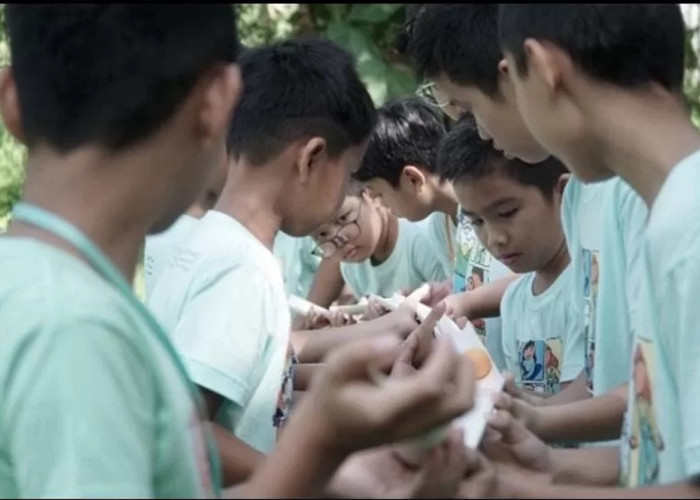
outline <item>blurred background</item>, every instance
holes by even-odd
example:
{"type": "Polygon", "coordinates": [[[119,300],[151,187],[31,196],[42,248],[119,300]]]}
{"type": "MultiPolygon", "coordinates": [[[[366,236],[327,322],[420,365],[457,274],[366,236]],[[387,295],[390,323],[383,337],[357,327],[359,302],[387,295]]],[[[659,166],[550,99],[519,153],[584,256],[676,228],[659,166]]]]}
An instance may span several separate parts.
{"type": "MultiPolygon", "coordinates": [[[[236,4],[239,35],[244,45],[252,47],[299,35],[323,35],[336,42],[355,55],[359,71],[376,105],[381,105],[389,98],[412,94],[418,86],[409,64],[392,49],[393,40],[403,22],[407,4],[236,4]]],[[[12,138],[0,122],[0,233],[6,228],[9,211],[20,195],[24,176],[25,149],[12,138]]],[[[700,4],[681,4],[686,24],[686,69],[685,93],[695,125],[700,126],[700,73],[698,51],[700,47],[700,4]]],[[[4,5],[0,5],[0,19],[3,27],[0,31],[0,64],[5,65],[9,63],[9,53],[4,26],[4,5]]]]}

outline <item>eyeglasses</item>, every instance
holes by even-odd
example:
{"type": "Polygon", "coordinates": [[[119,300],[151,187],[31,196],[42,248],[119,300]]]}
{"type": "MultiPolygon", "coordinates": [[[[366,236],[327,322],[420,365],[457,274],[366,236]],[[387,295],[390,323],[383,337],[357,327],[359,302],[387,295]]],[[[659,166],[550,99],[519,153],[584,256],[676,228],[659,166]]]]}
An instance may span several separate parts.
{"type": "Polygon", "coordinates": [[[450,105],[450,98],[441,94],[434,82],[429,82],[420,86],[416,91],[416,95],[424,100],[429,104],[444,110],[450,105]]]}
{"type": "Polygon", "coordinates": [[[359,205],[349,213],[338,218],[335,223],[339,227],[332,237],[324,239],[320,241],[315,238],[316,246],[312,251],[312,255],[326,259],[335,255],[338,250],[348,243],[358,238],[361,233],[361,229],[357,221],[358,221],[363,203],[360,201],[359,205]]]}

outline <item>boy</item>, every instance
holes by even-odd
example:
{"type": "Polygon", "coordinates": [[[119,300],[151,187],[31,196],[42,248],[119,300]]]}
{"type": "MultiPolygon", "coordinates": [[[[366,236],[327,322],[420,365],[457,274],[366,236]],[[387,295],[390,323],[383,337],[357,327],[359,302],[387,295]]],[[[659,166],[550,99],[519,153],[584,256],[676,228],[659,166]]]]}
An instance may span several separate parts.
{"type": "MultiPolygon", "coordinates": [[[[518,113],[509,68],[498,45],[497,32],[497,4],[440,4],[426,6],[408,23],[406,51],[411,55],[419,75],[430,79],[436,102],[453,115],[468,113],[473,115],[482,138],[490,139],[509,156],[517,157],[529,163],[541,161],[549,154],[530,134],[518,113]]],[[[602,207],[613,207],[619,204],[605,202],[613,183],[585,185],[574,175],[567,184],[562,203],[562,221],[575,275],[572,293],[576,293],[588,339],[587,346],[598,338],[610,343],[611,350],[598,349],[594,353],[598,366],[593,395],[603,398],[535,410],[542,419],[538,434],[544,436],[551,433],[553,440],[576,440],[601,439],[601,435],[614,436],[619,431],[625,402],[615,395],[605,393],[627,381],[628,375],[626,360],[608,358],[632,342],[631,314],[634,301],[602,301],[593,296],[596,286],[591,286],[593,256],[602,249],[602,207]]],[[[609,296],[635,298],[625,286],[635,281],[627,272],[634,273],[636,268],[631,264],[627,269],[613,266],[613,262],[638,262],[639,245],[634,243],[640,220],[637,214],[633,219],[618,219],[627,246],[604,243],[615,255],[601,259],[598,279],[601,290],[608,290],[609,296]]],[[[518,406],[533,411],[532,407],[523,401],[517,401],[518,406]]],[[[609,211],[605,215],[606,220],[618,217],[609,211]]],[[[535,405],[538,400],[522,397],[535,405]]],[[[582,373],[582,381],[590,379],[582,373]]]]}
{"type": "Polygon", "coordinates": [[[700,262],[697,258],[699,169],[700,135],[690,121],[682,99],[684,28],[680,7],[675,4],[540,5],[504,6],[500,20],[501,42],[511,68],[519,108],[533,135],[583,179],[592,180],[619,175],[642,197],[651,210],[645,233],[640,315],[633,352],[627,412],[620,449],[599,450],[600,460],[551,461],[561,475],[575,470],[574,482],[580,485],[621,483],[631,491],[576,486],[566,487],[520,484],[521,495],[542,498],[542,494],[562,497],[578,495],[614,495],[619,498],[700,496],[698,449],[698,397],[697,364],[699,348],[695,314],[700,262]],[[624,112],[625,120],[616,119],[624,112]]]}
{"type": "MultiPolygon", "coordinates": [[[[449,301],[455,315],[468,317],[478,326],[497,365],[502,368],[504,363],[501,349],[500,320],[496,318],[479,319],[483,317],[498,316],[501,295],[515,275],[499,279],[489,286],[478,288],[469,285],[470,267],[479,273],[489,272],[478,266],[470,266],[470,255],[481,249],[475,239],[469,225],[459,217],[458,202],[450,183],[442,181],[436,173],[437,154],[440,142],[446,133],[444,124],[428,104],[415,99],[405,99],[390,103],[379,110],[379,122],[372,135],[361,168],[354,177],[368,184],[373,193],[378,194],[382,202],[398,215],[413,221],[423,221],[430,238],[435,254],[443,256],[445,269],[454,277],[446,283],[447,289],[442,291],[436,286],[435,295],[442,298],[451,292],[457,293],[449,301]]],[[[506,267],[497,262],[491,270],[500,275],[511,275],[506,267]]],[[[473,259],[472,264],[483,259],[473,259]]]]}
{"type": "MultiPolygon", "coordinates": [[[[164,8],[141,5],[6,5],[12,66],[0,75],[0,112],[9,131],[29,146],[27,181],[8,233],[0,239],[2,341],[0,345],[1,415],[4,438],[0,444],[0,497],[198,497],[214,495],[219,488],[216,448],[205,446],[206,435],[198,414],[198,398],[163,332],[134,295],[129,284],[143,240],[149,231],[163,231],[194,199],[206,174],[223,158],[225,130],[240,87],[236,58],[235,18],[231,6],[202,4],[164,8]]],[[[354,449],[404,437],[448,421],[468,409],[471,386],[465,367],[448,349],[434,350],[434,360],[415,380],[395,381],[391,387],[374,387],[358,379],[356,370],[365,363],[384,363],[397,357],[396,344],[382,338],[338,350],[328,364],[333,377],[323,377],[295,420],[279,451],[246,488],[245,495],[308,495],[334,471],[333,463],[354,449]],[[449,397],[436,390],[454,381],[459,389],[449,397]],[[295,457],[299,447],[304,447],[307,460],[301,464],[295,457]],[[349,431],[354,433],[352,444],[337,439],[349,431]],[[354,413],[347,412],[350,397],[354,413]],[[420,411],[429,404],[431,414],[420,411]]]]}
{"type": "Polygon", "coordinates": [[[225,183],[228,169],[228,158],[226,157],[212,175],[203,191],[185,213],[180,216],[167,230],[159,234],[147,236],[144,251],[144,274],[146,290],[146,298],[148,298],[167,261],[177,248],[185,239],[191,231],[196,222],[203,216],[205,212],[214,206],[225,183]]]}
{"type": "Polygon", "coordinates": [[[348,185],[344,202],[331,220],[323,224],[312,233],[317,246],[316,253],[326,259],[333,259],[341,262],[340,267],[344,280],[353,290],[356,298],[371,294],[387,297],[404,288],[415,288],[426,282],[445,280],[447,275],[439,260],[431,252],[429,243],[420,226],[404,219],[399,219],[370,196],[359,182],[353,180],[348,185]]]}
{"type": "MultiPolygon", "coordinates": [[[[515,375],[517,384],[542,396],[553,396],[577,378],[583,369],[584,359],[583,333],[572,295],[568,292],[573,278],[560,221],[561,197],[567,177],[565,167],[552,157],[529,168],[516,159],[507,159],[488,143],[480,139],[472,121],[464,119],[455,126],[442,143],[438,160],[438,172],[453,184],[463,212],[468,218],[482,244],[514,272],[525,273],[507,288],[501,307],[503,346],[507,369],[515,375]]],[[[570,399],[585,397],[585,390],[571,395],[570,399]]]]}

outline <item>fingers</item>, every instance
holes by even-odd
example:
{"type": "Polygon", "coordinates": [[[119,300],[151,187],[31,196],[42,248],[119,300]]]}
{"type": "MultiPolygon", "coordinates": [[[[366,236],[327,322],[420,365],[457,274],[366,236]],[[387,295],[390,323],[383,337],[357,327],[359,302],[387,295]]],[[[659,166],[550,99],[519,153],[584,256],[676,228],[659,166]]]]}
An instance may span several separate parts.
{"type": "Polygon", "coordinates": [[[394,335],[384,334],[373,338],[358,340],[333,349],[327,356],[325,370],[325,375],[337,382],[353,379],[367,379],[369,370],[376,369],[382,370],[391,366],[399,355],[401,350],[401,339],[394,335]]]}
{"type": "Polygon", "coordinates": [[[465,316],[458,318],[455,321],[455,322],[460,329],[461,330],[463,330],[466,326],[468,322],[468,320],[465,316]]]}
{"type": "Polygon", "coordinates": [[[487,420],[489,426],[501,433],[503,442],[507,444],[515,444],[523,441],[531,435],[522,424],[518,420],[514,419],[510,413],[502,410],[500,410],[489,416],[488,421],[487,420]]]}
{"type": "Polygon", "coordinates": [[[410,336],[416,338],[417,344],[416,351],[413,360],[415,366],[421,366],[428,356],[431,351],[433,341],[435,337],[434,334],[434,330],[437,323],[444,313],[444,308],[441,306],[435,306],[427,317],[410,336]]]}
{"type": "Polygon", "coordinates": [[[494,408],[510,412],[513,407],[513,398],[507,393],[502,392],[494,395],[494,408]]]}

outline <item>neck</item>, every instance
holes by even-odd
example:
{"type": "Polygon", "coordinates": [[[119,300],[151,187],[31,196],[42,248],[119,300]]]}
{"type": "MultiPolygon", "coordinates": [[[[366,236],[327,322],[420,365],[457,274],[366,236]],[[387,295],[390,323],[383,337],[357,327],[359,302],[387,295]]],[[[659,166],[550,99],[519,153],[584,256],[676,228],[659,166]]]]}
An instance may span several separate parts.
{"type": "Polygon", "coordinates": [[[457,213],[459,204],[455,193],[451,183],[448,182],[444,182],[435,186],[434,194],[434,203],[433,207],[435,211],[441,212],[449,215],[455,224],[457,220],[457,213]]]}
{"type": "Polygon", "coordinates": [[[596,103],[590,111],[591,127],[598,140],[602,163],[608,169],[621,177],[643,198],[647,205],[651,207],[670,172],[680,161],[700,148],[700,135],[691,122],[682,100],[666,91],[654,88],[635,91],[613,89],[599,94],[597,99],[589,100],[596,103]]]}
{"type": "Polygon", "coordinates": [[[389,211],[379,207],[378,210],[382,220],[380,236],[377,246],[371,257],[374,264],[379,264],[387,260],[393,251],[395,247],[398,235],[398,219],[389,212],[389,211]]]}
{"type": "MultiPolygon", "coordinates": [[[[27,163],[27,174],[22,201],[38,206],[66,220],[81,231],[111,260],[128,282],[133,279],[140,250],[157,209],[153,200],[158,198],[150,188],[154,183],[137,175],[126,175],[125,170],[146,172],[153,165],[135,156],[118,159],[105,159],[104,155],[93,149],[83,149],[68,155],[61,156],[43,151],[34,152],[27,163]]],[[[10,225],[7,235],[33,238],[59,248],[85,261],[81,252],[66,241],[46,231],[18,221],[10,225]]]]}
{"type": "Polygon", "coordinates": [[[232,165],[224,188],[214,209],[227,214],[234,218],[245,227],[260,241],[268,248],[272,249],[275,236],[280,231],[282,221],[277,209],[276,202],[279,198],[284,183],[280,183],[279,170],[268,165],[258,166],[251,166],[242,160],[232,165]]]}
{"type": "Polygon", "coordinates": [[[570,261],[570,257],[563,236],[560,245],[551,260],[543,267],[536,271],[535,278],[533,285],[533,294],[539,295],[548,289],[556,280],[566,268],[570,261]]]}

